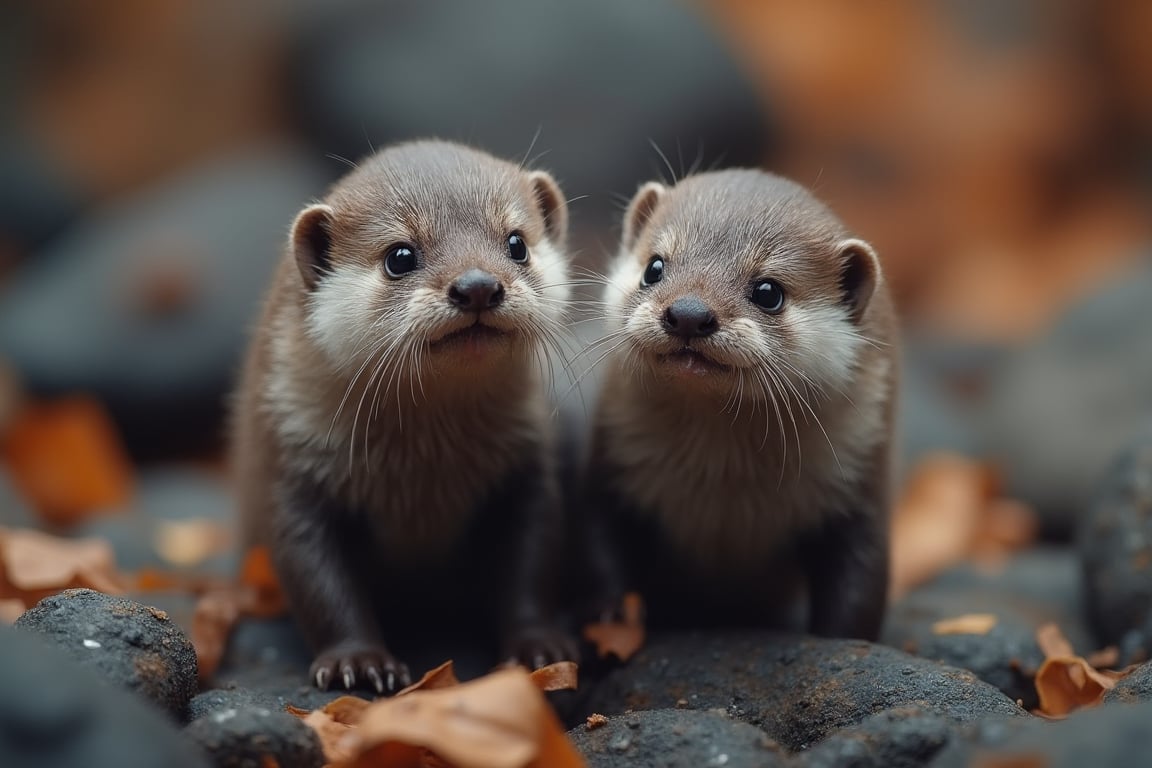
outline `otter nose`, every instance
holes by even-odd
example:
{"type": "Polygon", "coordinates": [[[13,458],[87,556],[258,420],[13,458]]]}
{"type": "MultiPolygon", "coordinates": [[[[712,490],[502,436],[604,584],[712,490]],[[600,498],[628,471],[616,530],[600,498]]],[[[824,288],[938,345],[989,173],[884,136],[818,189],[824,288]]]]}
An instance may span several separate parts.
{"type": "Polygon", "coordinates": [[[694,295],[688,295],[676,299],[665,311],[662,319],[665,330],[670,334],[675,335],[688,339],[709,336],[717,330],[718,322],[712,311],[701,299],[694,295]]]}
{"type": "Polygon", "coordinates": [[[448,297],[455,304],[464,310],[477,311],[495,307],[501,304],[505,295],[505,289],[494,275],[479,269],[470,269],[457,277],[448,288],[448,297]]]}

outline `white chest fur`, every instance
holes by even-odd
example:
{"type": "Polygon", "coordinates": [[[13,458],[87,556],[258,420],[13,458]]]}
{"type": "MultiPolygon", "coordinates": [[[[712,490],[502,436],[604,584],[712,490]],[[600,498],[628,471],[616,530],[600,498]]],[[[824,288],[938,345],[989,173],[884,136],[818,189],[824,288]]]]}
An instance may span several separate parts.
{"type": "Polygon", "coordinates": [[[317,381],[301,381],[298,369],[291,375],[270,376],[265,401],[280,442],[281,471],[311,478],[335,498],[371,520],[382,550],[395,560],[422,560],[447,556],[465,532],[477,508],[510,473],[540,453],[549,438],[541,429],[546,411],[542,395],[516,392],[506,399],[493,397],[447,402],[405,387],[373,408],[371,395],[361,407],[360,393],[354,389],[342,408],[339,404],[344,385],[331,389],[332,396],[317,397],[317,381]]]}
{"type": "Polygon", "coordinates": [[[878,420],[870,436],[864,440],[860,423],[842,424],[844,409],[818,410],[823,430],[809,414],[807,422],[795,408],[796,427],[787,415],[778,420],[774,411],[765,414],[763,403],[753,409],[745,403],[739,415],[693,404],[663,409],[656,405],[639,419],[635,410],[623,407],[631,398],[615,398],[603,405],[601,427],[611,437],[603,442],[609,463],[617,470],[622,492],[643,513],[657,516],[672,545],[702,568],[747,571],[762,565],[793,532],[815,525],[851,504],[851,490],[867,467],[863,463],[864,455],[883,434],[878,420]]]}

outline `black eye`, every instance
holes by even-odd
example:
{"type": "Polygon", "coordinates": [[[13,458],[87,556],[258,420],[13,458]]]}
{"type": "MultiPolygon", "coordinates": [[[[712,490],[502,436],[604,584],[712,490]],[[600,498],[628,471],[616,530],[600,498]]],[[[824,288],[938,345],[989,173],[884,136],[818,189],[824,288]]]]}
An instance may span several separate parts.
{"type": "Polygon", "coordinates": [[[513,232],[509,237],[507,241],[510,258],[517,263],[525,263],[528,259],[528,249],[523,237],[518,233],[513,232]]]}
{"type": "Polygon", "coordinates": [[[658,256],[652,258],[648,264],[642,278],[641,286],[649,286],[660,281],[662,279],[664,271],[664,261],[658,256]]]}
{"type": "Polygon", "coordinates": [[[384,261],[385,270],[389,277],[394,279],[414,270],[417,265],[416,249],[408,244],[402,243],[391,246],[386,253],[384,261]]]}
{"type": "Polygon", "coordinates": [[[750,296],[751,301],[765,311],[771,314],[779,313],[783,309],[785,296],[782,287],[773,280],[765,280],[755,285],[750,296]]]}

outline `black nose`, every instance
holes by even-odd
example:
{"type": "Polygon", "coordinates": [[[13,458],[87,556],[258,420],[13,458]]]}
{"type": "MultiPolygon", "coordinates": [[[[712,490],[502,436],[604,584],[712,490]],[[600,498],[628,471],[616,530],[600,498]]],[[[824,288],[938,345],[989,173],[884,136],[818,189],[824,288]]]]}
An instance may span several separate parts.
{"type": "Polygon", "coordinates": [[[504,288],[494,275],[479,269],[470,269],[456,278],[448,288],[448,296],[451,301],[462,309],[476,311],[495,307],[501,304],[505,295],[504,288]]]}
{"type": "Polygon", "coordinates": [[[668,333],[680,336],[686,339],[709,336],[718,329],[718,322],[715,316],[708,306],[700,299],[692,294],[676,299],[665,311],[663,317],[663,325],[668,333]]]}

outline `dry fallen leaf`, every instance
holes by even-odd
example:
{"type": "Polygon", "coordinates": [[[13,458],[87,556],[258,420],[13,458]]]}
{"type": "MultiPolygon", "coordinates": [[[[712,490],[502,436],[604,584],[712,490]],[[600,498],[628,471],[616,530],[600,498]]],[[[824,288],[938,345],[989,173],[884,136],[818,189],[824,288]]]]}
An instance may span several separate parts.
{"type": "Polygon", "coordinates": [[[1089,664],[1096,669],[1115,666],[1120,661],[1120,654],[1117,646],[1108,646],[1104,648],[1090,653],[1086,658],[1089,664]]]}
{"type": "Polygon", "coordinates": [[[0,599],[20,599],[26,607],[31,607],[45,597],[70,588],[88,588],[109,594],[122,594],[125,590],[125,580],[116,570],[113,552],[108,542],[96,539],[65,539],[33,530],[0,528],[0,599]]]}
{"type": "Polygon", "coordinates": [[[599,658],[604,658],[610,655],[615,656],[622,661],[627,661],[643,646],[645,638],[645,630],[643,622],[643,601],[637,593],[629,593],[624,596],[622,603],[622,622],[598,622],[585,625],[582,636],[596,646],[599,658]]]}
{"type": "Polygon", "coordinates": [[[999,496],[998,477],[988,465],[955,454],[941,453],[926,457],[915,467],[904,488],[893,515],[891,538],[891,564],[890,597],[895,599],[949,567],[970,558],[977,557],[984,561],[994,561],[1029,544],[1036,534],[1035,514],[1025,505],[999,496]]]}
{"type": "Polygon", "coordinates": [[[153,549],[168,563],[182,567],[189,567],[197,565],[212,557],[229,551],[232,546],[232,535],[229,529],[217,521],[207,518],[192,518],[181,520],[158,520],[153,537],[153,549]]]}
{"type": "Polygon", "coordinates": [[[253,600],[246,608],[246,614],[259,617],[272,617],[282,615],[287,611],[287,605],[283,593],[271,562],[271,555],[266,547],[258,546],[252,548],[246,553],[241,570],[241,583],[251,588],[253,600]]]}
{"type": "Polygon", "coordinates": [[[935,622],[932,626],[933,634],[938,635],[969,634],[976,635],[986,635],[998,622],[997,615],[988,613],[980,613],[978,614],[968,614],[953,618],[935,622]]]}
{"type": "Polygon", "coordinates": [[[455,674],[453,661],[449,660],[424,674],[421,679],[403,689],[395,695],[399,696],[421,690],[429,690],[457,686],[460,682],[455,674]]]}
{"type": "Polygon", "coordinates": [[[1116,682],[1129,674],[1135,666],[1120,671],[1098,670],[1084,658],[1076,655],[1071,645],[1057,625],[1050,623],[1037,628],[1036,640],[1046,658],[1035,677],[1035,684],[1039,699],[1038,713],[1050,717],[1062,717],[1077,709],[1099,705],[1105,693],[1115,686],[1116,682]]]}
{"type": "Polygon", "coordinates": [[[529,676],[533,683],[542,691],[575,690],[578,686],[578,667],[575,662],[567,661],[561,661],[539,668],[530,672],[529,676]]]}
{"type": "Polygon", "coordinates": [[[134,481],[132,466],[122,446],[115,426],[103,406],[95,399],[79,396],[44,402],[27,402],[13,415],[7,428],[0,436],[0,459],[6,466],[16,487],[35,510],[48,521],[60,525],[73,524],[96,512],[122,507],[129,501],[134,481]]]}
{"type": "Polygon", "coordinates": [[[586,729],[590,731],[603,726],[609,722],[609,718],[601,714],[593,713],[586,718],[586,729]]]}
{"type": "Polygon", "coordinates": [[[242,603],[238,592],[231,589],[221,589],[208,592],[200,596],[195,605],[190,634],[190,638],[197,655],[199,676],[202,681],[210,681],[215,673],[222,657],[231,631],[242,611],[242,603]]]}
{"type": "Polygon", "coordinates": [[[1075,652],[1071,644],[1062,632],[1057,624],[1050,622],[1037,628],[1035,635],[1038,646],[1046,658],[1075,656],[1075,652]]]}
{"type": "Polygon", "coordinates": [[[307,712],[301,715],[298,710],[290,709],[289,711],[301,718],[303,722],[314,730],[319,738],[324,755],[329,764],[345,764],[354,758],[355,754],[348,746],[345,741],[345,737],[354,730],[355,726],[351,724],[338,721],[330,714],[323,709],[307,712]]]}
{"type": "Polygon", "coordinates": [[[17,618],[25,612],[26,606],[22,600],[13,598],[7,599],[0,599],[0,624],[11,624],[15,622],[17,618]]]}
{"type": "Polygon", "coordinates": [[[429,766],[427,751],[454,768],[579,768],[585,764],[568,740],[545,698],[524,670],[510,669],[495,672],[471,682],[446,688],[419,691],[374,702],[364,712],[359,726],[344,738],[357,757],[347,764],[359,768],[396,768],[400,766],[429,766]]]}

